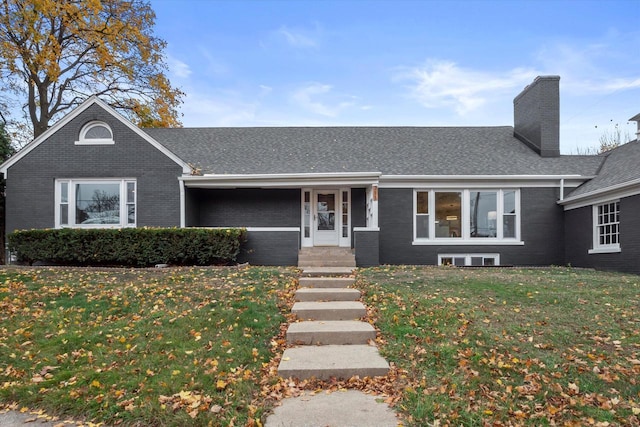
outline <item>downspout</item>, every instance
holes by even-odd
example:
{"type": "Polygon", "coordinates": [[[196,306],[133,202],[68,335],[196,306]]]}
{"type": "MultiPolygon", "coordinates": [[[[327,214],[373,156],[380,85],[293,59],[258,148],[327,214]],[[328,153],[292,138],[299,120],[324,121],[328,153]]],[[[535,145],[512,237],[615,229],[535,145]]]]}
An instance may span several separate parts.
{"type": "Polygon", "coordinates": [[[561,178],[560,181],[560,201],[563,201],[564,199],[564,178],[561,178]]]}
{"type": "Polygon", "coordinates": [[[186,220],[186,216],[185,195],[185,188],[184,181],[179,179],[180,191],[180,228],[185,228],[186,220]]]}

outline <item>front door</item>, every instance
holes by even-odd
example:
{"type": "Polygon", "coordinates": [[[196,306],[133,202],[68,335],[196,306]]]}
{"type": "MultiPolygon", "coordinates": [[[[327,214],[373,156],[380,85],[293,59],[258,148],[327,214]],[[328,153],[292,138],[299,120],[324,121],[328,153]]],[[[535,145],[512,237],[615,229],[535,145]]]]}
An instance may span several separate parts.
{"type": "Polygon", "coordinates": [[[334,190],[322,190],[314,192],[314,246],[339,246],[339,234],[340,228],[338,225],[340,218],[339,205],[339,192],[334,190]]]}

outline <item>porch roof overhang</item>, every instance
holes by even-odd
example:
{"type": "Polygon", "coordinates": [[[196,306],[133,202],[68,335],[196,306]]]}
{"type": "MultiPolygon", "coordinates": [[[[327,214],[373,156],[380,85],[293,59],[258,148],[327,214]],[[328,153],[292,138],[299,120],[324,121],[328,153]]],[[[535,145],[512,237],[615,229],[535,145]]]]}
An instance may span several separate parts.
{"type": "Polygon", "coordinates": [[[572,174],[565,175],[382,175],[381,180],[380,188],[404,188],[419,187],[427,185],[431,187],[450,187],[463,186],[467,188],[476,188],[502,186],[533,187],[576,187],[595,176],[587,176],[572,174]]]}
{"type": "Polygon", "coordinates": [[[640,194],[640,179],[637,179],[595,190],[590,192],[574,196],[570,196],[558,202],[565,210],[569,210],[583,207],[606,202],[612,200],[634,196],[640,194]]]}
{"type": "Polygon", "coordinates": [[[183,176],[179,178],[187,188],[225,188],[229,189],[238,188],[293,188],[339,186],[362,186],[377,185],[382,174],[378,172],[350,172],[348,173],[305,173],[271,174],[244,174],[224,175],[208,174],[197,176],[183,176]]]}

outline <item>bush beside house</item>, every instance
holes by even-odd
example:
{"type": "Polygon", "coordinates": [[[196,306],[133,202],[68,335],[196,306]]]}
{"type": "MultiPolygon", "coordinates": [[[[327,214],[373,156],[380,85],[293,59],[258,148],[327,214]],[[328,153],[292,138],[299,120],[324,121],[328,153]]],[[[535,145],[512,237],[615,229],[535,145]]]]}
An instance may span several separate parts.
{"type": "Polygon", "coordinates": [[[159,264],[184,265],[199,265],[226,264],[235,261],[240,251],[241,244],[245,239],[246,230],[240,228],[226,229],[213,229],[143,228],[99,229],[64,229],[53,229],[18,230],[8,236],[9,248],[17,257],[18,262],[32,264],[36,262],[54,263],[64,265],[110,265],[144,267],[159,264]]]}

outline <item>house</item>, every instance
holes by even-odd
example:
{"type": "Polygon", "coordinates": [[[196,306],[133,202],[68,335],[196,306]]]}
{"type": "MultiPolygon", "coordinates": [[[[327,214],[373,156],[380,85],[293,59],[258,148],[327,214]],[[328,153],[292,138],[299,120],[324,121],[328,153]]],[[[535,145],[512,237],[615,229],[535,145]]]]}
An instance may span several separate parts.
{"type": "Polygon", "coordinates": [[[514,99],[514,126],[486,127],[309,127],[140,129],[93,96],[0,166],[6,180],[6,230],[70,227],[247,227],[248,241],[240,259],[255,264],[296,265],[300,248],[323,246],[352,248],[359,266],[389,264],[520,265],[573,265],[640,273],[640,147],[636,140],[600,156],[566,156],[559,153],[559,76],[538,77],[514,99]]]}

